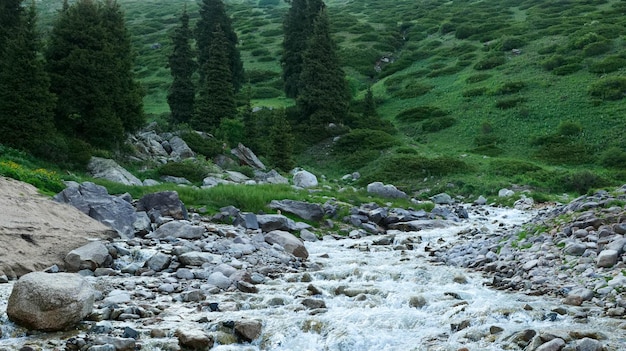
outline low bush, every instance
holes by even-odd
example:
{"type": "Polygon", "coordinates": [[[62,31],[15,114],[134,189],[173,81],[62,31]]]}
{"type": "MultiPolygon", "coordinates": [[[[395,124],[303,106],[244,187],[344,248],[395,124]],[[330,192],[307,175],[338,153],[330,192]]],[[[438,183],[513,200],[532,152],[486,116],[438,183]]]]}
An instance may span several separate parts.
{"type": "Polygon", "coordinates": [[[23,166],[13,161],[7,160],[0,160],[0,175],[31,184],[45,193],[50,194],[55,194],[63,190],[65,187],[57,173],[42,168],[32,169],[23,166]]]}
{"type": "Polygon", "coordinates": [[[279,97],[283,95],[283,91],[277,89],[272,87],[266,87],[260,86],[252,89],[251,96],[251,98],[256,99],[267,99],[272,98],[279,97]]]}
{"type": "Polygon", "coordinates": [[[480,82],[488,79],[491,78],[492,75],[490,74],[484,73],[480,73],[468,77],[465,79],[466,83],[471,84],[480,82]]]}
{"type": "Polygon", "coordinates": [[[503,109],[508,109],[513,108],[526,101],[527,101],[526,98],[522,97],[515,97],[513,98],[502,99],[497,101],[496,100],[495,106],[496,108],[503,109]]]}
{"type": "Polygon", "coordinates": [[[597,98],[604,100],[620,100],[626,96],[626,77],[613,77],[609,78],[603,79],[591,85],[589,89],[589,93],[592,97],[597,98]]]}
{"type": "Polygon", "coordinates": [[[495,56],[489,56],[478,62],[474,65],[474,69],[479,70],[486,70],[491,69],[497,67],[506,63],[506,58],[502,55],[499,55],[495,56]]]}
{"type": "Polygon", "coordinates": [[[489,133],[485,134],[481,134],[475,137],[474,139],[474,143],[476,146],[493,145],[500,143],[501,143],[506,140],[505,139],[495,134],[489,133]]]}
{"type": "Polygon", "coordinates": [[[593,63],[589,68],[589,71],[593,73],[603,74],[607,73],[614,72],[626,66],[626,58],[619,56],[609,56],[601,61],[593,63]]]}
{"type": "Polygon", "coordinates": [[[564,191],[569,192],[575,192],[579,194],[584,194],[588,193],[591,189],[601,187],[607,184],[607,181],[598,175],[590,171],[587,170],[569,174],[568,174],[560,178],[559,181],[564,191]]]}
{"type": "Polygon", "coordinates": [[[436,107],[428,105],[424,105],[405,110],[395,116],[397,120],[403,122],[416,122],[425,120],[430,118],[434,118],[446,116],[448,112],[436,107]]]}
{"type": "Polygon", "coordinates": [[[543,169],[541,167],[533,163],[519,160],[507,159],[496,159],[498,160],[493,160],[489,163],[490,173],[507,177],[511,177],[525,174],[538,171],[543,169]]]}
{"type": "Polygon", "coordinates": [[[182,133],[181,137],[193,151],[208,158],[211,158],[222,153],[223,143],[212,137],[203,136],[193,131],[182,133]]]}
{"type": "Polygon", "coordinates": [[[598,56],[606,53],[612,50],[613,46],[612,42],[608,40],[596,42],[588,44],[584,47],[582,52],[585,57],[598,56]]]}
{"type": "Polygon", "coordinates": [[[509,51],[513,49],[518,49],[525,46],[526,45],[526,41],[518,37],[506,37],[501,41],[500,46],[501,50],[505,51],[509,51]]]}
{"type": "Polygon", "coordinates": [[[582,132],[582,126],[580,123],[571,121],[564,121],[559,124],[559,125],[557,129],[557,135],[559,136],[572,137],[580,135],[582,132]]]}
{"type": "Polygon", "coordinates": [[[360,129],[356,129],[340,137],[338,141],[333,146],[331,151],[335,154],[343,154],[345,155],[364,150],[383,150],[391,147],[397,144],[397,140],[389,134],[379,130],[360,129]]]}
{"type": "Polygon", "coordinates": [[[608,168],[621,169],[626,169],[626,151],[621,148],[617,147],[611,147],[604,151],[600,157],[601,165],[608,168]]]}
{"type": "Polygon", "coordinates": [[[495,94],[499,95],[503,95],[516,93],[521,91],[522,90],[527,86],[525,82],[521,81],[515,81],[511,82],[506,82],[495,91],[495,94]]]}
{"type": "Polygon", "coordinates": [[[266,48],[259,48],[255,49],[250,52],[252,56],[256,57],[261,56],[270,56],[271,54],[271,52],[266,48]]]}
{"type": "Polygon", "coordinates": [[[582,49],[588,45],[592,43],[604,41],[607,39],[603,37],[594,32],[583,33],[575,33],[570,36],[570,40],[569,47],[573,49],[582,49]]]}
{"type": "MultiPolygon", "coordinates": [[[[456,65],[454,66],[450,66],[443,68],[434,70],[427,74],[427,77],[431,78],[435,77],[444,76],[455,74],[463,70],[465,66],[461,65],[456,65]]],[[[470,63],[468,64],[471,64],[471,60],[470,63]]]]}
{"type": "Polygon", "coordinates": [[[537,52],[542,55],[549,54],[556,52],[559,48],[560,47],[556,44],[552,44],[552,45],[545,46],[539,49],[538,50],[537,52]]]}
{"type": "Polygon", "coordinates": [[[427,120],[422,123],[422,130],[426,132],[437,132],[444,129],[448,128],[452,126],[456,123],[456,119],[452,117],[448,116],[433,118],[427,120]]]}
{"type": "Polygon", "coordinates": [[[404,87],[403,89],[396,91],[392,92],[393,96],[403,99],[413,98],[421,96],[427,93],[433,89],[433,85],[425,84],[418,82],[412,82],[404,87]]]}
{"type": "Polygon", "coordinates": [[[203,179],[207,176],[210,170],[206,165],[196,160],[185,160],[181,162],[170,162],[158,168],[157,172],[161,176],[168,176],[181,177],[186,179],[193,183],[201,183],[203,179]]]}
{"type": "Polygon", "coordinates": [[[571,64],[566,64],[562,66],[560,66],[552,70],[552,73],[555,75],[562,76],[571,74],[576,72],[582,69],[584,67],[580,64],[576,63],[569,63],[571,64]]]}
{"type": "Polygon", "coordinates": [[[562,66],[568,63],[568,61],[563,55],[557,54],[556,54],[544,60],[540,63],[543,69],[548,70],[546,71],[551,71],[558,67],[562,66]]]}
{"type": "Polygon", "coordinates": [[[248,81],[252,84],[269,81],[274,79],[280,77],[281,73],[267,70],[246,70],[245,74],[248,81]]]}
{"type": "Polygon", "coordinates": [[[465,90],[462,92],[462,96],[465,97],[473,97],[480,96],[485,94],[487,90],[487,88],[483,87],[480,87],[476,88],[465,90]]]}

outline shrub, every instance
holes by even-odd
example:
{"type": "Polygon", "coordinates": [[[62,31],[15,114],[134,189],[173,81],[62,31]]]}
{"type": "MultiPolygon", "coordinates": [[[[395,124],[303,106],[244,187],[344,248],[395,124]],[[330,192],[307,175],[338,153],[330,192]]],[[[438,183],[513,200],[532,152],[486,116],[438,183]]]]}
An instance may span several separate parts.
{"type": "Polygon", "coordinates": [[[507,177],[511,177],[525,174],[542,170],[541,166],[538,166],[533,163],[519,160],[500,159],[498,160],[492,160],[489,165],[490,167],[490,173],[507,177]]]}
{"type": "Polygon", "coordinates": [[[206,157],[211,158],[222,153],[222,143],[213,137],[203,136],[193,131],[182,133],[181,137],[193,151],[206,157]]]}
{"type": "Polygon", "coordinates": [[[398,144],[395,138],[389,134],[379,130],[360,129],[356,129],[340,137],[338,141],[333,146],[332,151],[336,154],[350,154],[364,150],[383,150],[398,144]]]}
{"type": "Polygon", "coordinates": [[[526,101],[526,99],[522,97],[514,97],[516,98],[511,98],[503,99],[496,101],[495,107],[499,108],[500,109],[508,109],[513,108],[526,101]]]}
{"type": "Polygon", "coordinates": [[[575,49],[582,49],[586,46],[592,43],[603,41],[606,39],[594,32],[590,32],[582,35],[578,35],[577,36],[578,32],[571,36],[570,45],[569,43],[570,48],[575,49]]]}
{"type": "Polygon", "coordinates": [[[580,123],[576,122],[568,121],[564,121],[559,124],[557,131],[557,135],[562,136],[576,136],[581,134],[582,132],[582,127],[580,123]]]}
{"type": "Polygon", "coordinates": [[[606,41],[602,41],[591,43],[587,45],[583,48],[583,55],[587,57],[595,56],[607,53],[607,52],[612,51],[611,50],[613,46],[611,41],[605,40],[606,41]]]}
{"type": "Polygon", "coordinates": [[[561,185],[565,191],[571,191],[575,192],[579,194],[584,194],[593,188],[602,187],[607,182],[599,176],[590,171],[586,170],[566,175],[559,179],[561,185]]]}
{"type": "Polygon", "coordinates": [[[505,51],[509,51],[513,49],[518,49],[526,45],[526,41],[518,37],[508,37],[503,39],[500,45],[502,50],[505,51]]]}
{"type": "Polygon", "coordinates": [[[160,167],[157,171],[160,176],[167,176],[182,177],[194,183],[200,183],[207,175],[210,171],[210,169],[200,162],[196,160],[185,160],[181,162],[170,162],[160,167]]]}
{"type": "Polygon", "coordinates": [[[366,172],[362,173],[367,174],[359,180],[359,184],[367,184],[376,181],[380,181],[397,185],[401,182],[406,181],[412,181],[418,178],[433,176],[442,176],[450,174],[461,173],[471,170],[471,167],[461,160],[446,156],[434,158],[427,158],[419,155],[411,154],[394,154],[381,159],[366,172]]]}
{"type": "Polygon", "coordinates": [[[279,77],[281,73],[267,70],[246,70],[246,76],[248,81],[252,84],[269,81],[279,77]]]}
{"type": "Polygon", "coordinates": [[[480,73],[478,74],[477,74],[467,77],[465,81],[470,84],[471,84],[483,81],[488,79],[491,78],[491,74],[484,73],[480,73]]]}
{"type": "Polygon", "coordinates": [[[282,91],[272,87],[267,87],[259,86],[261,87],[257,87],[253,88],[251,94],[251,98],[256,99],[267,99],[282,96],[283,92],[282,91]]]}
{"type": "Polygon", "coordinates": [[[469,151],[473,153],[487,156],[494,157],[501,155],[505,152],[502,148],[499,147],[494,144],[489,144],[485,145],[481,145],[469,150],[469,151]]]}
{"type": "Polygon", "coordinates": [[[251,51],[251,55],[255,57],[260,56],[270,56],[271,54],[271,52],[266,48],[259,48],[251,51]]]}
{"type": "Polygon", "coordinates": [[[504,84],[497,89],[495,93],[499,95],[503,95],[516,93],[520,91],[526,87],[526,83],[522,81],[516,81],[512,82],[508,82],[504,84]]]}
{"type": "Polygon", "coordinates": [[[499,55],[497,56],[491,56],[487,57],[480,61],[475,64],[474,67],[477,70],[484,70],[491,69],[497,67],[506,63],[506,59],[503,55],[499,55]]]}
{"type": "Polygon", "coordinates": [[[451,75],[460,72],[465,67],[462,65],[454,65],[456,66],[451,66],[439,69],[434,70],[426,75],[428,76],[426,77],[431,77],[429,78],[435,77],[451,75]]]}
{"type": "Polygon", "coordinates": [[[450,127],[456,123],[456,119],[452,117],[448,116],[443,116],[445,117],[441,117],[429,119],[423,122],[422,126],[422,130],[426,132],[436,132],[450,127]]]}
{"type": "Polygon", "coordinates": [[[474,144],[478,146],[490,145],[494,145],[500,143],[504,141],[504,139],[494,134],[487,133],[489,134],[483,134],[479,135],[474,138],[474,144]]]}
{"type": "Polygon", "coordinates": [[[576,72],[582,69],[583,68],[581,64],[576,63],[572,63],[570,64],[566,64],[562,66],[556,68],[551,72],[555,75],[562,76],[571,74],[576,72]]]}
{"type": "Polygon", "coordinates": [[[267,7],[276,6],[280,4],[280,0],[259,0],[258,5],[260,7],[267,7]]]}
{"type": "Polygon", "coordinates": [[[444,22],[441,26],[439,30],[440,33],[442,34],[446,34],[452,32],[456,30],[456,26],[452,23],[448,22],[444,22]]]}
{"type": "Polygon", "coordinates": [[[416,82],[412,82],[405,87],[401,90],[392,93],[394,96],[402,99],[413,98],[424,95],[434,88],[432,85],[416,82]]]}
{"type": "Polygon", "coordinates": [[[600,158],[602,166],[609,168],[622,169],[626,169],[626,151],[620,148],[616,147],[611,147],[603,152],[600,158]]]}
{"type": "Polygon", "coordinates": [[[30,169],[10,160],[2,160],[0,163],[0,174],[4,176],[28,183],[46,193],[55,194],[63,190],[65,187],[57,173],[42,168],[30,169]]]}
{"type": "Polygon", "coordinates": [[[455,36],[458,39],[465,39],[477,33],[478,33],[478,29],[475,27],[467,25],[460,25],[456,27],[455,36]]]}
{"type": "Polygon", "coordinates": [[[603,100],[620,100],[626,96],[626,77],[615,77],[611,78],[607,78],[599,81],[591,85],[589,92],[590,95],[595,98],[599,98],[603,100]]]}
{"type": "Polygon", "coordinates": [[[437,107],[426,105],[405,110],[395,116],[397,120],[403,122],[415,122],[425,120],[430,118],[434,118],[446,116],[449,113],[437,107]]]}
{"type": "Polygon", "coordinates": [[[540,48],[538,51],[538,53],[543,55],[552,53],[556,52],[559,47],[557,44],[553,44],[540,48]]]}
{"type": "Polygon", "coordinates": [[[485,94],[487,90],[487,88],[483,87],[478,87],[480,88],[475,88],[466,90],[462,92],[462,96],[465,97],[473,97],[480,96],[485,94]]]}
{"type": "Polygon", "coordinates": [[[613,72],[618,70],[621,68],[626,67],[626,59],[620,56],[610,56],[601,61],[593,63],[589,68],[589,71],[593,73],[597,73],[601,74],[613,72]]]}
{"type": "Polygon", "coordinates": [[[557,54],[546,59],[541,62],[541,66],[547,71],[551,71],[558,67],[565,65],[567,61],[564,56],[557,54]]]}
{"type": "Polygon", "coordinates": [[[588,151],[587,144],[568,141],[564,142],[544,143],[535,153],[535,157],[542,159],[553,164],[580,165],[585,164],[591,161],[591,155],[588,151]]]}

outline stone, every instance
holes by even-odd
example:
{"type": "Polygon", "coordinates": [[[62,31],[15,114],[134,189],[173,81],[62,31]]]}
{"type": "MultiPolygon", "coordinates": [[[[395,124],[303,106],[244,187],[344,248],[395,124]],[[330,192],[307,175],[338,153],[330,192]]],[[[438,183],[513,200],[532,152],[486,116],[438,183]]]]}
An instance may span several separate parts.
{"type": "Polygon", "coordinates": [[[258,320],[251,320],[243,319],[235,322],[234,330],[237,337],[241,340],[245,342],[251,342],[256,339],[260,337],[262,330],[262,322],[258,320]]]}
{"type": "Polygon", "coordinates": [[[206,229],[202,226],[194,225],[189,222],[185,221],[172,221],[164,224],[157,228],[153,233],[146,235],[147,238],[161,239],[170,238],[180,238],[193,240],[202,238],[206,229]]]}
{"type": "Polygon", "coordinates": [[[515,193],[514,191],[509,189],[504,188],[499,190],[498,195],[500,197],[510,197],[514,195],[515,193]]]}
{"type": "Polygon", "coordinates": [[[266,173],[259,171],[255,171],[255,179],[260,182],[262,183],[275,184],[289,184],[289,180],[285,177],[283,176],[275,170],[274,171],[273,169],[266,173]]]}
{"type": "Polygon", "coordinates": [[[616,250],[612,250],[608,249],[610,250],[604,250],[600,252],[597,258],[597,267],[601,267],[608,268],[613,267],[617,262],[618,257],[618,253],[616,250]]]}
{"type": "Polygon", "coordinates": [[[600,341],[590,338],[586,337],[579,340],[577,340],[575,350],[578,351],[600,351],[603,349],[602,344],[600,341]]]}
{"type": "Polygon", "coordinates": [[[87,166],[88,171],[95,179],[103,179],[122,184],[132,186],[142,186],[143,182],[133,175],[114,161],[115,160],[96,157],[92,157],[87,166]]]}
{"type": "Polygon", "coordinates": [[[252,151],[241,143],[239,143],[237,147],[231,150],[231,154],[235,156],[243,163],[257,169],[264,170],[267,168],[265,166],[252,151]]]}
{"type": "Polygon", "coordinates": [[[388,198],[408,198],[407,194],[402,191],[398,190],[394,185],[388,184],[384,184],[381,182],[374,182],[367,185],[367,192],[381,197],[388,198]]]}
{"type": "Polygon", "coordinates": [[[144,266],[156,272],[159,272],[165,269],[170,265],[171,261],[171,256],[158,251],[157,253],[152,256],[146,261],[144,266]]]}
{"type": "Polygon", "coordinates": [[[420,295],[415,295],[417,296],[411,296],[409,300],[409,306],[412,307],[416,308],[420,308],[424,307],[427,303],[427,302],[424,296],[420,295]]]}
{"type": "Polygon", "coordinates": [[[203,351],[208,350],[213,347],[214,341],[211,337],[202,330],[191,327],[179,327],[175,332],[175,336],[176,336],[181,347],[190,349],[196,351],[203,351]]]}
{"type": "Polygon", "coordinates": [[[231,181],[235,183],[244,183],[250,180],[250,178],[242,173],[241,172],[233,171],[227,171],[229,170],[225,171],[226,177],[231,181]]]}
{"type": "Polygon", "coordinates": [[[303,219],[313,221],[320,221],[324,215],[324,211],[321,205],[317,204],[300,201],[286,199],[284,200],[272,200],[268,206],[273,209],[277,209],[285,212],[293,214],[303,219]]]}
{"type": "Polygon", "coordinates": [[[277,214],[271,214],[269,215],[258,215],[256,216],[258,224],[262,231],[269,232],[274,230],[293,231],[298,230],[295,222],[289,218],[283,215],[277,214]]]}
{"type": "Polygon", "coordinates": [[[295,173],[293,177],[293,182],[294,186],[301,188],[310,188],[318,186],[318,182],[317,177],[313,174],[305,170],[302,170],[295,173]]]}
{"type": "Polygon", "coordinates": [[[180,255],[179,254],[178,259],[182,264],[190,266],[201,266],[205,263],[212,263],[218,261],[219,255],[214,254],[206,252],[191,251],[180,255]]]}
{"type": "Polygon", "coordinates": [[[430,198],[435,204],[452,204],[455,202],[454,201],[451,196],[445,193],[441,193],[436,195],[435,195],[430,198]]]}
{"type": "Polygon", "coordinates": [[[537,351],[558,351],[562,349],[565,345],[566,344],[564,340],[560,338],[555,338],[541,345],[534,350],[537,351]]]}
{"type": "Polygon", "coordinates": [[[23,276],[15,283],[7,304],[7,314],[10,320],[29,329],[48,331],[60,331],[71,327],[86,317],[92,312],[95,295],[94,291],[88,282],[78,274],[64,273],[53,273],[33,272],[23,276]]]}
{"type": "Polygon", "coordinates": [[[173,136],[169,141],[169,145],[171,148],[170,156],[174,158],[175,160],[195,157],[195,153],[193,151],[186,143],[183,139],[177,136],[173,136]]]}
{"type": "MultiPolygon", "coordinates": [[[[107,336],[98,336],[95,340],[97,344],[104,345],[113,345],[115,351],[134,351],[136,346],[136,340],[132,338],[126,338],[107,336]]],[[[91,350],[92,348],[88,349],[91,350]]]]}
{"type": "Polygon", "coordinates": [[[309,309],[327,308],[325,303],[324,300],[311,298],[306,298],[301,301],[302,305],[309,309]]]}
{"type": "Polygon", "coordinates": [[[234,217],[233,225],[237,226],[241,226],[247,229],[255,230],[259,229],[259,225],[257,217],[254,213],[246,212],[238,212],[234,217]]]}
{"type": "Polygon", "coordinates": [[[232,283],[232,281],[222,273],[220,272],[212,272],[207,279],[207,283],[211,285],[213,285],[225,290],[229,288],[232,283]]]}
{"type": "Polygon", "coordinates": [[[317,236],[312,232],[307,229],[302,229],[300,232],[300,239],[304,240],[302,241],[315,242],[319,240],[317,236]]]}
{"type": "Polygon", "coordinates": [[[68,272],[78,272],[79,270],[88,269],[92,271],[99,267],[103,267],[105,263],[110,263],[112,259],[106,246],[101,241],[95,241],[70,251],[65,258],[65,267],[68,272]]]}
{"type": "Polygon", "coordinates": [[[140,212],[136,212],[135,221],[133,224],[134,235],[142,237],[149,233],[152,229],[151,221],[147,213],[143,211],[138,211],[140,212]]]}
{"type": "Polygon", "coordinates": [[[582,256],[586,250],[587,249],[586,245],[582,244],[583,243],[573,242],[575,243],[570,243],[565,246],[563,250],[564,253],[569,255],[578,256],[582,256]]]}
{"type": "Polygon", "coordinates": [[[270,244],[277,244],[284,248],[286,252],[300,258],[307,259],[309,255],[307,250],[302,241],[289,232],[278,230],[274,230],[264,235],[265,241],[270,244]]]}
{"type": "Polygon", "coordinates": [[[480,195],[474,202],[474,204],[479,205],[485,205],[487,203],[487,199],[484,196],[480,195]]]}
{"type": "Polygon", "coordinates": [[[188,213],[186,208],[180,199],[176,191],[165,191],[145,195],[137,202],[137,211],[142,211],[149,212],[152,210],[157,210],[161,216],[166,216],[181,220],[184,219],[188,219],[188,213]]]}

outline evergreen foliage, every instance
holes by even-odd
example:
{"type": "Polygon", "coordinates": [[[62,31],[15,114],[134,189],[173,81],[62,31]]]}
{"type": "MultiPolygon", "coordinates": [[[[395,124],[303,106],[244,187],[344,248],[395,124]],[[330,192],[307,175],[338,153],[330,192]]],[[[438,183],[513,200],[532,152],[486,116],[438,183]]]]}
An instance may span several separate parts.
{"type": "Polygon", "coordinates": [[[170,107],[171,115],[171,121],[176,124],[189,122],[193,116],[195,97],[195,88],[193,80],[193,75],[196,69],[196,64],[194,60],[193,53],[190,42],[193,36],[193,34],[189,27],[189,16],[185,7],[180,19],[180,27],[176,28],[172,37],[173,47],[173,51],[169,57],[169,66],[172,77],[172,82],[167,96],[167,100],[170,107]]]}
{"type": "Polygon", "coordinates": [[[19,27],[23,10],[21,4],[23,0],[2,0],[0,3],[0,48],[5,47],[5,41],[13,36],[15,30],[19,27]]]}
{"type": "Polygon", "coordinates": [[[296,98],[298,94],[298,84],[302,67],[302,55],[306,49],[312,26],[311,18],[308,14],[307,10],[308,4],[308,0],[292,0],[291,5],[284,22],[283,27],[284,31],[283,50],[281,60],[285,93],[288,98],[296,98]]]}
{"type": "MultiPolygon", "coordinates": [[[[54,95],[49,92],[50,81],[44,70],[44,64],[38,54],[40,46],[36,29],[36,10],[32,4],[25,13],[21,14],[10,35],[3,40],[4,44],[0,49],[1,53],[0,68],[0,135],[2,135],[2,143],[20,149],[29,151],[39,155],[44,155],[47,150],[46,145],[54,134],[53,114],[55,101],[54,95]]],[[[6,15],[3,9],[2,15],[6,15]]]]}
{"type": "MultiPolygon", "coordinates": [[[[222,0],[203,0],[200,4],[200,18],[197,23],[196,30],[196,41],[198,53],[198,65],[201,67],[211,60],[211,48],[215,39],[215,28],[219,26],[223,34],[225,41],[222,45],[225,45],[226,58],[225,59],[231,73],[231,84],[236,91],[239,91],[244,82],[244,70],[239,51],[237,47],[238,40],[237,35],[233,29],[230,17],[227,16],[222,0]]],[[[201,70],[200,73],[200,85],[203,85],[208,78],[213,79],[201,70]]]]}
{"type": "Polygon", "coordinates": [[[271,163],[280,170],[287,172],[294,168],[295,162],[293,158],[294,138],[284,110],[277,110],[272,115],[271,124],[269,130],[270,149],[268,155],[271,163]]]}
{"type": "Polygon", "coordinates": [[[130,38],[125,26],[123,14],[118,4],[110,0],[101,3],[91,0],[79,0],[61,12],[52,30],[46,54],[48,73],[51,79],[51,91],[58,96],[55,120],[57,128],[68,137],[76,137],[87,142],[95,147],[106,149],[114,149],[119,147],[125,139],[125,133],[137,130],[145,122],[142,107],[142,89],[135,81],[132,71],[133,61],[130,38]]]}
{"type": "Polygon", "coordinates": [[[199,95],[197,101],[197,109],[192,121],[191,125],[194,129],[207,132],[213,132],[219,126],[222,119],[233,118],[236,116],[236,105],[234,88],[232,82],[232,76],[230,68],[228,64],[228,40],[220,25],[217,25],[212,35],[212,39],[208,59],[201,67],[201,75],[205,77],[211,77],[201,82],[199,89],[199,95]]]}
{"type": "Polygon", "coordinates": [[[350,95],[344,73],[339,63],[334,42],[330,36],[328,14],[323,6],[315,20],[313,32],[303,57],[302,72],[300,76],[300,88],[296,103],[302,115],[319,137],[325,137],[324,130],[329,123],[342,123],[346,117],[349,105],[350,95]]]}

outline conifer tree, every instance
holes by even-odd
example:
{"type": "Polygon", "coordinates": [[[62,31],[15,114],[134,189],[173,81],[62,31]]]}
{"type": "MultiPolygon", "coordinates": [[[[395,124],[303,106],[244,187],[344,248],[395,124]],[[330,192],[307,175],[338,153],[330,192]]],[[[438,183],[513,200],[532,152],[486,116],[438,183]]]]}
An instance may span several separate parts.
{"type": "MultiPolygon", "coordinates": [[[[231,72],[231,83],[235,91],[239,91],[244,82],[244,70],[239,51],[237,47],[238,39],[236,34],[232,27],[231,19],[226,13],[223,0],[203,0],[200,4],[200,18],[197,23],[196,30],[196,42],[198,53],[198,65],[201,67],[209,61],[212,43],[214,39],[214,33],[216,26],[220,26],[225,38],[227,64],[231,72]]],[[[200,70],[200,85],[204,84],[205,79],[211,79],[200,70]]]]}
{"type": "Polygon", "coordinates": [[[364,100],[363,112],[363,116],[364,118],[373,117],[378,117],[377,111],[376,110],[376,106],[373,94],[371,87],[368,87],[364,100]]]}
{"type": "Polygon", "coordinates": [[[76,137],[87,142],[93,146],[106,149],[116,149],[125,139],[125,133],[133,131],[142,126],[145,121],[142,109],[142,89],[135,80],[132,72],[133,60],[130,39],[120,7],[114,0],[107,0],[100,2],[89,0],[78,0],[60,13],[51,33],[46,54],[47,62],[47,70],[51,79],[51,91],[57,95],[58,101],[55,116],[56,127],[67,136],[76,137]]]}
{"type": "Polygon", "coordinates": [[[40,155],[45,155],[46,149],[46,144],[54,134],[53,112],[55,100],[53,95],[49,91],[49,79],[45,72],[43,63],[39,56],[40,44],[36,30],[36,10],[33,3],[26,12],[19,16],[19,22],[15,23],[11,35],[4,42],[4,46],[0,48],[2,60],[0,60],[0,132],[2,143],[40,155]]]}
{"type": "Polygon", "coordinates": [[[6,40],[13,36],[14,31],[17,29],[21,22],[21,16],[23,11],[21,3],[22,3],[22,0],[2,0],[0,3],[0,48],[4,47],[6,40]]]}
{"type": "Polygon", "coordinates": [[[284,37],[283,42],[283,51],[281,60],[285,93],[287,97],[293,98],[297,98],[300,85],[300,75],[302,71],[303,54],[306,51],[309,39],[312,34],[315,20],[320,10],[324,7],[324,3],[320,0],[292,0],[290,8],[283,24],[284,37]]]}
{"type": "Polygon", "coordinates": [[[200,84],[196,112],[192,120],[192,127],[198,130],[213,133],[223,119],[236,117],[236,104],[234,90],[231,79],[232,75],[227,61],[228,53],[227,39],[220,25],[217,25],[212,35],[213,39],[210,47],[208,61],[201,66],[201,74],[211,79],[206,79],[200,84]]]}
{"type": "Polygon", "coordinates": [[[321,131],[330,123],[342,123],[347,114],[350,100],[350,95],[344,73],[340,66],[334,42],[330,36],[328,15],[325,8],[322,8],[315,22],[313,33],[309,41],[307,49],[303,56],[303,65],[300,77],[300,90],[296,102],[301,114],[307,119],[310,125],[314,130],[321,131]]]}
{"type": "Polygon", "coordinates": [[[185,7],[180,19],[180,27],[176,28],[172,37],[173,45],[173,51],[169,58],[169,67],[173,80],[168,93],[167,100],[170,107],[171,115],[171,121],[175,123],[185,123],[190,121],[193,115],[195,98],[195,88],[192,77],[196,68],[196,64],[193,58],[193,53],[190,42],[193,34],[189,27],[189,16],[185,7]]]}
{"type": "Polygon", "coordinates": [[[282,171],[287,172],[294,168],[295,162],[293,158],[294,138],[289,124],[286,118],[285,111],[281,109],[279,110],[273,111],[270,124],[269,137],[269,146],[270,144],[269,157],[271,163],[282,171]]]}

